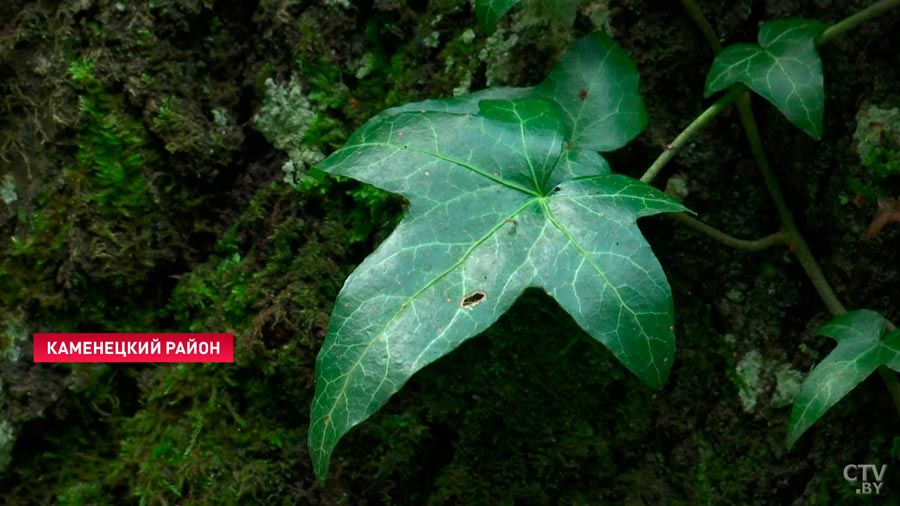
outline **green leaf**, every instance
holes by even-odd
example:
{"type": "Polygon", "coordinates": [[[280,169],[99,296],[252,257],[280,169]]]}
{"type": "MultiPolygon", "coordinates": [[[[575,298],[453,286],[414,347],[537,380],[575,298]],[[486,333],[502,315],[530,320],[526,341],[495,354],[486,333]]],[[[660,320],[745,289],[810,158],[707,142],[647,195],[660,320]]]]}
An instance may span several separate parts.
{"type": "Polygon", "coordinates": [[[626,52],[605,33],[596,32],[582,38],[564,55],[545,80],[535,87],[527,88],[504,87],[485,90],[449,99],[432,99],[411,103],[385,110],[369,122],[378,122],[388,116],[405,112],[437,111],[461,114],[478,112],[480,101],[488,99],[513,99],[531,97],[541,97],[555,102],[563,109],[567,140],[570,150],[611,151],[622,147],[639,134],[647,126],[648,114],[639,92],[639,76],[636,66],[626,52]]]}
{"type": "Polygon", "coordinates": [[[479,112],[479,104],[482,100],[501,99],[513,100],[519,98],[525,98],[533,95],[532,88],[510,87],[499,87],[484,90],[448,99],[431,99],[410,103],[387,109],[372,118],[368,123],[379,122],[390,116],[405,112],[417,112],[430,111],[460,114],[473,114],[479,112]]]}
{"type": "Polygon", "coordinates": [[[477,19],[487,33],[490,34],[495,31],[498,19],[511,9],[520,0],[475,0],[475,11],[477,19]]]}
{"type": "Polygon", "coordinates": [[[629,56],[607,35],[601,32],[596,32],[583,38],[572,47],[550,74],[547,79],[535,88],[536,95],[557,101],[564,111],[569,141],[573,148],[583,148],[598,151],[610,151],[623,146],[646,127],[648,115],[640,96],[638,83],[639,77],[636,66],[629,56]]]}
{"type": "Polygon", "coordinates": [[[707,97],[736,83],[742,83],[772,103],[796,126],[815,138],[821,138],[823,127],[824,97],[822,64],[815,45],[815,39],[827,26],[817,21],[798,18],[791,18],[768,22],[762,25],[758,35],[758,44],[735,44],[724,49],[715,59],[707,77],[705,92],[707,97]]]}
{"type": "MultiPolygon", "coordinates": [[[[621,99],[621,93],[637,93],[637,78],[619,75],[614,88],[633,82],[634,90],[595,94],[588,107],[622,121],[605,121],[606,131],[601,131],[584,116],[572,115],[571,102],[551,100],[548,89],[501,89],[452,100],[422,102],[387,111],[355,132],[344,146],[318,166],[327,172],[354,178],[409,199],[408,213],[391,235],[349,276],[338,298],[317,363],[317,387],[312,409],[309,443],[317,477],[324,478],[334,445],[349,430],[380,408],[414,373],[492,325],[528,287],[542,287],[592,336],[605,345],[624,365],[652,387],[662,387],[671,367],[674,351],[672,296],[665,275],[634,221],[642,216],[685,210],[679,203],[644,183],[610,172],[605,160],[587,146],[616,146],[639,132],[627,112],[619,113],[618,107],[634,110],[634,101],[621,99]]],[[[584,73],[560,72],[551,88],[567,94],[573,80],[588,81],[596,90],[604,87],[595,80],[610,77],[611,71],[589,69],[589,54],[563,59],[561,66],[584,66],[584,73]]],[[[596,51],[594,66],[622,65],[606,51],[596,51]]],[[[593,48],[609,39],[591,37],[593,48]]]]}
{"type": "Polygon", "coordinates": [[[840,315],[832,320],[820,330],[819,334],[834,338],[838,345],[822,362],[817,365],[805,380],[795,401],[788,427],[788,444],[793,445],[801,435],[839,401],[880,366],[885,365],[894,370],[900,371],[900,329],[887,333],[887,321],[878,313],[868,310],[859,310],[840,315]]]}

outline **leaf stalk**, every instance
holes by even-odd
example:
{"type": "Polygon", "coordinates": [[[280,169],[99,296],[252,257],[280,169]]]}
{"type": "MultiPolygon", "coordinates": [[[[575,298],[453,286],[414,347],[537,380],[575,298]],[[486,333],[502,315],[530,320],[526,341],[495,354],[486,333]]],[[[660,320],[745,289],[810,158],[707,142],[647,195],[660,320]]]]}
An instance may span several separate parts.
{"type": "Polygon", "coordinates": [[[858,12],[832,25],[819,35],[816,41],[817,46],[823,44],[839,35],[855,27],[864,22],[876,17],[893,8],[900,6],[900,0],[881,0],[858,12]]]}
{"type": "Polygon", "coordinates": [[[666,215],[711,238],[721,243],[736,249],[744,251],[760,251],[779,244],[786,244],[789,240],[789,235],[784,231],[777,232],[756,240],[747,240],[736,238],[682,212],[683,213],[671,213],[666,215]]]}
{"type": "Polygon", "coordinates": [[[652,182],[665,165],[701,130],[718,115],[725,110],[736,100],[743,90],[738,88],[731,90],[720,98],[704,111],[681,132],[665,149],[639,179],[644,183],[648,183],[652,182]]]}

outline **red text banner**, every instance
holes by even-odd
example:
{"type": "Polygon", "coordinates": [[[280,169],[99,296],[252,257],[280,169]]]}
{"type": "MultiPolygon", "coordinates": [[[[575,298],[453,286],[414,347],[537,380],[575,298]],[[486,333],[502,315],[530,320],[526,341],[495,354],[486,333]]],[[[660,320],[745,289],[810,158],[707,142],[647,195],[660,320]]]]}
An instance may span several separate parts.
{"type": "Polygon", "coordinates": [[[106,363],[125,362],[234,362],[234,343],[233,334],[217,333],[35,333],[34,338],[34,363],[45,363],[102,362],[106,363]]]}

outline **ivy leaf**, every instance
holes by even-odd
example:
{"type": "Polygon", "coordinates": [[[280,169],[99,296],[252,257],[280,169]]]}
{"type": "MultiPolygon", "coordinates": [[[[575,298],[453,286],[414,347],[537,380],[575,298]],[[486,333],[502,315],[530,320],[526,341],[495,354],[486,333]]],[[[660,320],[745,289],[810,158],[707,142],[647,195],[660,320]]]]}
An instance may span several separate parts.
{"type": "MultiPolygon", "coordinates": [[[[588,146],[612,146],[636,134],[634,121],[607,122],[607,132],[593,131],[591,123],[571,114],[565,101],[548,100],[549,90],[508,88],[459,99],[420,102],[385,112],[355,132],[344,146],[318,166],[326,172],[351,177],[408,198],[408,213],[391,235],[350,275],[337,299],[326,338],[317,360],[317,383],[308,441],[317,477],[324,478],[334,446],[346,432],[378,410],[414,373],[492,325],[528,287],[542,287],[592,336],[605,345],[624,365],[652,387],[661,387],[670,371],[674,352],[672,295],[664,273],[634,221],[642,216],[685,210],[679,203],[644,183],[610,172],[605,160],[588,146]],[[577,150],[572,140],[577,137],[583,145],[577,150]]],[[[574,86],[565,79],[587,80],[591,89],[604,89],[596,78],[614,78],[615,83],[633,83],[637,94],[637,77],[600,71],[559,73],[551,89],[565,93],[574,86]]],[[[618,64],[605,51],[596,52],[594,65],[618,64]]],[[[616,104],[589,104],[616,117],[616,104]]],[[[585,60],[563,59],[562,65],[588,65],[585,60]]],[[[601,101],[617,95],[599,92],[592,100],[601,101]]],[[[633,97],[616,103],[632,108],[633,97]]]]}
{"type": "Polygon", "coordinates": [[[531,97],[541,97],[557,103],[563,111],[567,142],[571,151],[611,151],[622,147],[639,134],[647,126],[648,114],[639,92],[639,76],[636,66],[628,54],[604,32],[594,32],[577,41],[561,59],[544,81],[535,87],[524,88],[508,87],[493,88],[449,99],[431,99],[390,108],[373,118],[372,122],[380,121],[389,116],[405,112],[437,111],[461,114],[478,112],[480,101],[490,99],[513,99],[531,97]]]}
{"type": "Polygon", "coordinates": [[[574,149],[582,148],[597,151],[610,151],[623,146],[645,128],[648,120],[647,111],[640,96],[638,83],[639,77],[636,66],[629,56],[606,33],[596,32],[579,40],[564,56],[545,81],[538,85],[534,90],[537,95],[556,101],[564,110],[569,142],[574,149]]]}
{"type": "Polygon", "coordinates": [[[868,310],[857,310],[836,317],[820,330],[819,334],[834,338],[838,345],[822,362],[817,365],[805,380],[795,400],[788,427],[788,444],[793,445],[801,435],[839,401],[880,366],[884,365],[896,371],[900,371],[900,329],[887,333],[887,321],[878,313],[868,310]]]}
{"type": "Polygon", "coordinates": [[[511,9],[520,0],[475,0],[475,11],[477,19],[487,33],[492,34],[495,30],[498,19],[511,9]]]}
{"type": "Polygon", "coordinates": [[[824,94],[822,63],[815,44],[815,39],[827,26],[812,19],[790,18],[764,23],[760,29],[758,36],[758,44],[735,44],[724,49],[715,59],[707,77],[705,92],[707,97],[736,83],[742,83],[772,103],[796,126],[815,138],[820,138],[823,130],[824,94]]]}

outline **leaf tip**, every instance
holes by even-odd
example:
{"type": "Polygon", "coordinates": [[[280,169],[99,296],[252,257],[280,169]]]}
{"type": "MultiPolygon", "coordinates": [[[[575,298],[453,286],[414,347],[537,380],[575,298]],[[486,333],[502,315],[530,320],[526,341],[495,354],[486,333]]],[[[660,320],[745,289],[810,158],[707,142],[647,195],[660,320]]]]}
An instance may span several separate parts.
{"type": "Polygon", "coordinates": [[[786,448],[789,450],[793,449],[796,443],[805,432],[806,428],[799,429],[799,431],[797,427],[789,427],[787,434],[785,438],[786,448]]]}

